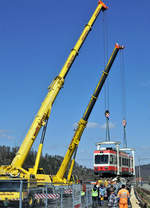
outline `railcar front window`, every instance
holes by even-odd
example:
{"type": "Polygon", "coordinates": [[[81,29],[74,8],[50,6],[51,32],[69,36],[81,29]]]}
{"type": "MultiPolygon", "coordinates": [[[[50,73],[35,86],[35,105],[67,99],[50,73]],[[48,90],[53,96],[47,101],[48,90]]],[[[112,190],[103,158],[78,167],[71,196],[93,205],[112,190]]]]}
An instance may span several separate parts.
{"type": "Polygon", "coordinates": [[[96,155],[95,158],[95,164],[108,164],[108,155],[96,155]]]}

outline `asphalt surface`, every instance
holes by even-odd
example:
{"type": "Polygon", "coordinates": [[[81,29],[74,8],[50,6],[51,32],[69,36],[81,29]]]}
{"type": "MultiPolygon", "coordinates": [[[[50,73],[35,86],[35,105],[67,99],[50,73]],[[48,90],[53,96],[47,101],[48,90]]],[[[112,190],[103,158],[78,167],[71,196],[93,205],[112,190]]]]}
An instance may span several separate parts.
{"type": "MultiPolygon", "coordinates": [[[[71,208],[72,206],[72,198],[70,197],[66,198],[63,200],[63,208],[71,208]]],[[[61,208],[61,206],[60,202],[56,201],[58,202],[56,202],[52,201],[54,202],[49,202],[47,207],[46,206],[40,207],[42,208],[61,208]]],[[[106,202],[105,200],[103,206],[98,206],[98,205],[94,208],[101,208],[99,207],[108,208],[107,204],[107,200],[106,202]]],[[[86,206],[86,204],[84,203],[82,203],[82,208],[85,208],[86,206]]],[[[92,208],[92,206],[89,206],[89,208],[92,208]]]]}

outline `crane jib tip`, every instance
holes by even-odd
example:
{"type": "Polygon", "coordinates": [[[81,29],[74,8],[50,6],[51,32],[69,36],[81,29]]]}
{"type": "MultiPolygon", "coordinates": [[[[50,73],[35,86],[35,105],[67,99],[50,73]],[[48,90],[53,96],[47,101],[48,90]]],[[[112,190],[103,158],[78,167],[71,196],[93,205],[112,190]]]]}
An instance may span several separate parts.
{"type": "Polygon", "coordinates": [[[117,43],[115,44],[115,48],[120,49],[124,49],[125,47],[126,46],[122,46],[117,43]]]}
{"type": "Polygon", "coordinates": [[[104,9],[108,9],[108,7],[100,0],[98,2],[98,4],[101,4],[103,8],[104,9]]]}

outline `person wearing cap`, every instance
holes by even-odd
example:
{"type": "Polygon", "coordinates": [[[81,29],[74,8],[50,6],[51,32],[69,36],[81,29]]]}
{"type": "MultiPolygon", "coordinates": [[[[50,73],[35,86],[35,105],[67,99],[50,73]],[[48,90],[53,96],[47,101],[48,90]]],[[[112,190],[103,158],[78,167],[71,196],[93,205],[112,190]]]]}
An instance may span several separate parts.
{"type": "Polygon", "coordinates": [[[92,190],[92,206],[93,208],[97,207],[98,199],[98,189],[96,185],[97,184],[95,184],[92,190]]]}
{"type": "Polygon", "coordinates": [[[100,187],[98,189],[98,204],[101,206],[103,206],[104,202],[104,198],[106,194],[106,189],[103,184],[100,184],[100,187]]]}
{"type": "Polygon", "coordinates": [[[107,197],[108,199],[111,193],[110,191],[112,187],[113,188],[114,188],[113,184],[109,184],[106,190],[107,194],[107,197]]]}
{"type": "Polygon", "coordinates": [[[111,187],[110,190],[110,195],[108,199],[108,207],[111,208],[117,208],[118,206],[118,199],[115,193],[115,191],[113,187],[111,187]]]}
{"type": "Polygon", "coordinates": [[[121,191],[120,189],[118,193],[119,203],[119,208],[128,208],[128,204],[130,195],[129,196],[129,191],[126,189],[124,184],[122,184],[122,186],[121,191]]]}

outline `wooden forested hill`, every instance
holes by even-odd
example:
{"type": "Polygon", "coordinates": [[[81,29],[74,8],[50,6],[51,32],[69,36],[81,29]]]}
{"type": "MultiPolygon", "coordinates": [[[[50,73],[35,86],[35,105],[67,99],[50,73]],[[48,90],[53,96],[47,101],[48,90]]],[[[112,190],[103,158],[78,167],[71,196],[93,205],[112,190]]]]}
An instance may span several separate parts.
{"type": "MultiPolygon", "coordinates": [[[[42,167],[44,170],[46,174],[48,174],[55,175],[57,172],[60,166],[63,159],[63,157],[57,155],[53,156],[46,154],[45,155],[41,157],[40,163],[39,167],[42,167]]],[[[11,148],[8,146],[0,146],[0,165],[9,165],[15,156],[16,152],[18,151],[18,147],[15,147],[11,148]]],[[[90,178],[92,180],[94,180],[94,175],[93,170],[82,166],[77,163],[76,162],[73,171],[73,175],[74,175],[78,176],[81,180],[85,180],[88,178],[90,178]]],[[[31,150],[24,164],[23,168],[27,169],[33,167],[34,165],[35,160],[36,156],[36,151],[31,150]]]]}

